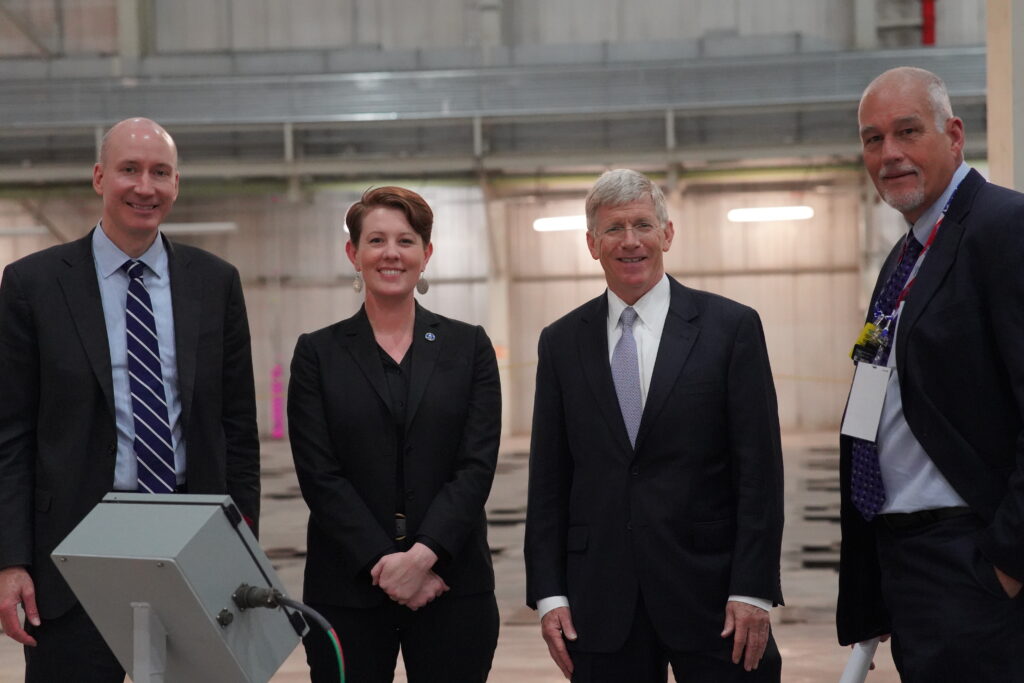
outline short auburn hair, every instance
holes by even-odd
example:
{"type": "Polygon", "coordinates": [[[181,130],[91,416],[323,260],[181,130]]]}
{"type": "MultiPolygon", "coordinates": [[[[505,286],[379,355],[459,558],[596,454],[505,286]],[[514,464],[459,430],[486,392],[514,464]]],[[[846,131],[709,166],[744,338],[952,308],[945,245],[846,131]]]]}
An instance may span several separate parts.
{"type": "Polygon", "coordinates": [[[351,206],[347,212],[345,222],[350,232],[351,240],[355,246],[359,245],[363,219],[368,212],[376,208],[389,208],[401,211],[412,228],[422,239],[424,247],[430,244],[433,219],[433,212],[421,195],[409,189],[393,186],[366,189],[359,201],[351,206]]]}

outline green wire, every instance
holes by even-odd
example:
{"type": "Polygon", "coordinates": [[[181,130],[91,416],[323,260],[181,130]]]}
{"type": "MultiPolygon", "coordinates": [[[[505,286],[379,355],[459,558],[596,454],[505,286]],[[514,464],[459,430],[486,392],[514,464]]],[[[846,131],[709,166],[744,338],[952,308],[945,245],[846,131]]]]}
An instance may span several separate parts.
{"type": "Polygon", "coordinates": [[[339,683],[345,683],[346,679],[344,662],[339,641],[333,629],[327,634],[332,644],[336,655],[339,673],[339,683]]]}

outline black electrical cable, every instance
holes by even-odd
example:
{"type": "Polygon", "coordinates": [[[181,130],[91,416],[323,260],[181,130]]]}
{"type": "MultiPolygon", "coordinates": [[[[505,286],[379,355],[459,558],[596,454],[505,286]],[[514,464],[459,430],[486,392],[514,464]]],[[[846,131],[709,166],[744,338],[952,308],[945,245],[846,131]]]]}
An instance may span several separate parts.
{"type": "Polygon", "coordinates": [[[241,609],[261,607],[271,608],[288,607],[312,619],[325,633],[334,648],[339,672],[339,683],[346,683],[344,658],[340,642],[335,631],[327,620],[315,610],[300,602],[287,597],[277,590],[272,588],[264,588],[242,584],[235,592],[232,597],[237,606],[241,609]]]}

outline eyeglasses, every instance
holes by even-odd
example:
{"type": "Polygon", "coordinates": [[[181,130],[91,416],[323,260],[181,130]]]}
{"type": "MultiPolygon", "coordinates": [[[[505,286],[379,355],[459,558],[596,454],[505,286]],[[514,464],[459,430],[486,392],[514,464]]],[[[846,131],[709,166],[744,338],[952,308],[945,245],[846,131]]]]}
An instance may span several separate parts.
{"type": "Polygon", "coordinates": [[[598,236],[609,240],[616,241],[624,239],[628,231],[633,231],[638,238],[642,238],[653,233],[659,227],[650,223],[641,223],[632,227],[616,226],[612,226],[601,232],[598,232],[598,236]]]}

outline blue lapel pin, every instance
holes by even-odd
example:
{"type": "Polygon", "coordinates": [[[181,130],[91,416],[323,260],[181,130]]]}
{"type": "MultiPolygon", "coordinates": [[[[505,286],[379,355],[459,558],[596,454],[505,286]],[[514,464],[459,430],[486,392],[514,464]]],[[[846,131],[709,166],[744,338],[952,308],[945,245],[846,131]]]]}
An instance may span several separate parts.
{"type": "Polygon", "coordinates": [[[424,336],[427,341],[432,342],[436,340],[436,335],[432,332],[426,332],[424,336]]]}

